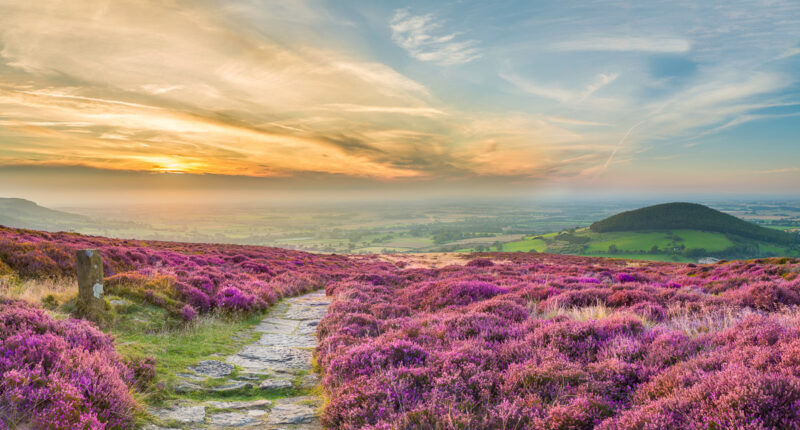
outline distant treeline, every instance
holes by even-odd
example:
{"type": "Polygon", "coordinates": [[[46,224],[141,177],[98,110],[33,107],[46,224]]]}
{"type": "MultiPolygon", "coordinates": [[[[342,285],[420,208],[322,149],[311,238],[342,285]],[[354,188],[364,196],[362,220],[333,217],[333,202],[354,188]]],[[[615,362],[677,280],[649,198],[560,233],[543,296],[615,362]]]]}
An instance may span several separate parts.
{"type": "Polygon", "coordinates": [[[790,245],[798,242],[798,236],[777,230],[765,228],[699,204],[685,203],[671,203],[658,205],[621,213],[590,225],[591,230],[598,233],[620,231],[684,229],[700,230],[730,234],[750,239],[790,245]]]}

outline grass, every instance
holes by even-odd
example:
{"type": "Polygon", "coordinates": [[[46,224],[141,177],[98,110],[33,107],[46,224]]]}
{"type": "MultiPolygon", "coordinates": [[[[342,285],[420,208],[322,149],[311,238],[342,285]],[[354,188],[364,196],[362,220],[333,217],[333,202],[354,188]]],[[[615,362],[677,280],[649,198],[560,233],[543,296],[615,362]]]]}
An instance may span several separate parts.
{"type": "Polygon", "coordinates": [[[723,233],[708,232],[695,230],[675,230],[673,231],[643,232],[631,232],[591,233],[582,234],[594,239],[589,244],[587,252],[603,252],[608,250],[609,246],[613,245],[623,252],[647,251],[655,245],[662,250],[680,246],[687,248],[703,248],[710,252],[721,251],[734,245],[723,233]],[[671,240],[671,235],[676,235],[683,240],[677,241],[671,240]]]}
{"type": "Polygon", "coordinates": [[[10,275],[0,276],[0,296],[5,297],[22,300],[32,303],[40,304],[45,297],[52,295],[67,297],[76,296],[78,291],[77,282],[75,279],[66,278],[48,279],[50,278],[38,279],[32,279],[20,280],[16,275],[10,275]]]}
{"type": "Polygon", "coordinates": [[[263,319],[263,314],[252,314],[245,317],[233,317],[222,315],[204,315],[187,325],[170,320],[163,309],[143,304],[130,304],[121,309],[116,307],[120,312],[114,322],[107,327],[106,331],[114,335],[117,350],[125,357],[153,356],[156,360],[157,383],[164,383],[168,386],[177,380],[177,373],[186,372],[186,368],[203,360],[219,360],[236,352],[244,346],[257,340],[259,334],[249,331],[263,319]]]}
{"type": "MultiPolygon", "coordinates": [[[[726,250],[734,244],[726,235],[720,233],[691,230],[658,231],[646,232],[622,232],[594,233],[585,228],[575,231],[574,236],[590,239],[586,244],[571,244],[563,240],[557,239],[559,232],[536,236],[528,237],[521,240],[502,244],[504,252],[528,252],[532,250],[538,252],[548,252],[574,254],[586,256],[672,262],[690,262],[696,259],[672,254],[673,248],[682,247],[689,248],[705,248],[709,253],[726,250]],[[654,254],[647,254],[655,244],[661,252],[654,254]],[[618,250],[617,254],[609,254],[608,250],[613,244],[618,250]],[[584,251],[580,252],[581,246],[586,246],[584,251]]],[[[764,250],[779,254],[787,251],[778,247],[765,246],[764,250]]],[[[468,248],[463,251],[475,251],[468,248]]]]}
{"type": "Polygon", "coordinates": [[[526,252],[533,250],[537,252],[544,252],[547,248],[547,244],[543,239],[526,238],[520,241],[512,242],[503,244],[503,252],[517,252],[519,251],[526,252]]]}
{"type": "Polygon", "coordinates": [[[579,321],[600,320],[608,318],[617,315],[615,309],[607,307],[605,304],[599,302],[593,305],[580,307],[567,307],[559,306],[545,310],[539,309],[536,303],[530,303],[529,306],[533,318],[544,319],[552,319],[561,316],[565,316],[571,319],[579,321]]]}
{"type": "Polygon", "coordinates": [[[683,262],[685,263],[696,262],[696,259],[687,257],[681,255],[663,254],[645,254],[629,253],[609,254],[606,252],[589,252],[585,253],[581,253],[580,256],[597,257],[632,260],[654,261],[667,262],[683,262]]]}
{"type": "MultiPolygon", "coordinates": [[[[101,329],[115,337],[115,347],[124,358],[152,356],[156,359],[157,386],[170,387],[177,379],[176,373],[186,372],[186,368],[203,360],[221,359],[238,351],[245,345],[256,341],[259,335],[251,330],[263,320],[264,313],[251,314],[244,317],[216,314],[199,316],[190,325],[170,318],[164,309],[146,304],[136,303],[113,296],[105,296],[111,304],[111,317],[101,329]]],[[[77,282],[73,279],[44,279],[20,280],[14,276],[0,276],[0,296],[27,301],[34,304],[53,303],[43,299],[53,295],[59,298],[55,302],[61,306],[49,306],[51,314],[56,318],[68,318],[77,293],[77,282]]],[[[164,390],[143,396],[139,399],[148,403],[157,403],[164,399],[164,390]]],[[[264,396],[254,391],[249,397],[264,396]]],[[[212,393],[227,397],[224,393],[212,393]]]]}
{"type": "Polygon", "coordinates": [[[761,252],[782,256],[787,256],[795,254],[788,249],[784,247],[777,245],[764,243],[760,242],[759,244],[759,248],[761,252]]]}
{"type": "MultiPolygon", "coordinates": [[[[535,302],[531,302],[528,305],[532,318],[551,319],[558,317],[566,317],[578,321],[601,320],[614,317],[627,316],[634,316],[641,319],[643,324],[649,328],[681,331],[689,337],[695,337],[710,333],[716,333],[730,329],[750,315],[761,314],[757,311],[749,308],[724,307],[711,311],[700,311],[678,304],[674,304],[667,309],[668,318],[661,322],[654,322],[635,315],[626,310],[619,310],[599,302],[592,305],[577,307],[570,307],[558,306],[540,310],[535,302]]],[[[780,309],[774,312],[786,326],[796,326],[800,321],[800,307],[795,306],[780,309]]]]}

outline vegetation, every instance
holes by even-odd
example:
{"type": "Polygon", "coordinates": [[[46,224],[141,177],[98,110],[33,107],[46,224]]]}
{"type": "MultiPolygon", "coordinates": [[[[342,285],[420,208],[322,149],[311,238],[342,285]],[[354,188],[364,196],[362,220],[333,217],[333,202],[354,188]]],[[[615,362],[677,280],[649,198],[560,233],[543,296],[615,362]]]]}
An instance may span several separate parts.
{"type": "MultiPolygon", "coordinates": [[[[258,322],[266,305],[323,284],[335,300],[318,330],[321,341],[315,356],[328,398],[323,417],[330,427],[595,428],[633,429],[649,418],[676,428],[740,428],[757,421],[763,427],[793,428],[799,417],[793,404],[800,399],[797,362],[791,358],[799,338],[800,260],[788,258],[700,266],[693,264],[650,263],[535,253],[484,253],[465,263],[456,256],[424,269],[396,257],[315,255],[295,251],[243,246],[138,241],[0,228],[0,256],[4,293],[41,301],[52,313],[22,302],[2,300],[0,310],[0,428],[91,428],[128,429],[144,411],[140,403],[154,404],[178,397],[206,401],[208,393],[177,394],[170,389],[177,373],[200,360],[231,353],[255,339],[248,329],[258,322]],[[75,289],[70,284],[74,251],[85,246],[101,250],[107,266],[108,306],[102,329],[116,336],[116,341],[89,323],[69,319],[75,289]],[[50,278],[56,294],[41,291],[50,278]]],[[[588,249],[606,235],[621,235],[626,232],[596,233],[584,228],[532,237],[532,242],[588,249]]],[[[730,247],[723,233],[672,230],[659,233],[666,244],[692,244],[696,239],[717,248],[730,247]]],[[[220,399],[272,398],[285,394],[245,388],[234,392],[212,394],[220,399]]],[[[644,250],[645,242],[619,236],[607,247],[626,246],[644,250]]],[[[491,243],[495,249],[509,244],[491,243]]]]}
{"type": "Polygon", "coordinates": [[[731,234],[749,239],[785,244],[793,244],[798,242],[797,237],[781,231],[765,228],[702,205],[690,203],[668,203],[621,213],[594,223],[590,227],[591,231],[599,233],[624,231],[687,229],[731,234]]]}
{"type": "Polygon", "coordinates": [[[800,259],[741,261],[705,266],[690,264],[648,263],[568,256],[508,253],[479,255],[465,265],[399,271],[390,264],[373,267],[368,282],[333,282],[325,288],[335,298],[319,329],[321,342],[316,352],[330,401],[324,412],[325,425],[340,429],[379,428],[452,428],[621,429],[666,428],[710,429],[725,428],[800,428],[800,413],[795,406],[800,400],[800,361],[794,359],[800,344],[800,259]]]}
{"type": "MultiPolygon", "coordinates": [[[[21,226],[47,230],[72,230],[114,237],[136,237],[140,239],[263,245],[316,252],[358,254],[422,252],[444,252],[529,251],[597,255],[629,256],[651,260],[696,261],[698,257],[750,258],[773,255],[794,255],[790,244],[762,241],[731,234],[705,230],[707,243],[695,243],[692,234],[682,234],[683,242],[673,246],[660,238],[636,248],[629,243],[614,243],[612,237],[591,237],[583,228],[600,219],[630,209],[630,204],[496,202],[491,204],[452,202],[446,204],[362,205],[328,205],[298,208],[288,207],[258,207],[214,209],[194,207],[127,208],[123,211],[92,209],[68,209],[91,216],[91,222],[75,221],[71,214],[56,211],[62,218],[44,216],[33,202],[22,201],[15,216],[21,226]],[[714,243],[729,242],[730,253],[721,252],[714,243]],[[600,248],[591,245],[594,240],[611,242],[600,248]],[[609,245],[616,245],[617,253],[608,254],[609,245]],[[659,253],[651,252],[653,245],[659,246],[659,253]],[[557,238],[551,232],[568,233],[557,238]]],[[[716,202],[715,207],[767,228],[792,233],[800,228],[800,206],[782,202],[716,202]]],[[[650,233],[638,230],[631,235],[650,233]]]]}

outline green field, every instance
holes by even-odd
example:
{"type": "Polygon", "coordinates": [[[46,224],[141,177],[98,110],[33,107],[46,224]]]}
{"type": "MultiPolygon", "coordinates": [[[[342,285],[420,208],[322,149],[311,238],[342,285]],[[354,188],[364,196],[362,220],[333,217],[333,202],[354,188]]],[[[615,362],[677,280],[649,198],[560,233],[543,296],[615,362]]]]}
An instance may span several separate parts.
{"type": "MultiPolygon", "coordinates": [[[[722,233],[694,230],[673,230],[595,233],[586,228],[526,237],[522,240],[504,243],[501,250],[508,252],[542,252],[571,254],[598,257],[606,257],[657,261],[692,262],[703,256],[713,256],[723,254],[728,250],[744,242],[754,247],[764,256],[779,255],[794,256],[795,252],[783,246],[738,238],[736,243],[728,236],[722,233]]],[[[473,248],[464,251],[474,251],[473,248]]]]}
{"type": "Polygon", "coordinates": [[[547,243],[541,239],[527,238],[521,241],[511,242],[503,244],[503,251],[508,252],[529,252],[532,250],[538,252],[544,252],[547,248],[547,243]]]}
{"type": "Polygon", "coordinates": [[[678,255],[660,254],[628,254],[624,253],[611,255],[607,253],[592,253],[590,252],[581,254],[582,256],[593,257],[613,258],[617,259],[636,260],[671,262],[682,262],[687,263],[696,261],[696,259],[678,255]]]}
{"type": "Polygon", "coordinates": [[[633,232],[585,233],[593,240],[586,251],[588,253],[607,252],[610,246],[614,245],[622,252],[649,251],[654,245],[663,250],[668,250],[682,245],[686,248],[703,248],[710,252],[724,250],[734,244],[722,233],[687,230],[675,230],[663,232],[633,232]],[[676,236],[682,240],[675,240],[676,236]]]}

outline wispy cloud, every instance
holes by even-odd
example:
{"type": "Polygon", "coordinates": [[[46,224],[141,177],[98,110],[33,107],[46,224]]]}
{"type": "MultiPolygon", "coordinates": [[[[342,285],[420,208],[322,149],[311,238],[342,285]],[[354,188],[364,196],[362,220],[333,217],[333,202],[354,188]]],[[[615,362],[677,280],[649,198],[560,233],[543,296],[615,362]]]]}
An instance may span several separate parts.
{"type": "Polygon", "coordinates": [[[606,127],[610,125],[610,124],[592,121],[588,121],[579,119],[565,117],[553,116],[546,116],[545,118],[550,122],[566,124],[570,125],[587,126],[591,126],[606,127]]]}
{"type": "Polygon", "coordinates": [[[791,173],[800,172],[800,167],[791,167],[789,168],[782,168],[778,169],[762,170],[758,172],[760,173],[771,174],[780,174],[791,173]]]}
{"type": "Polygon", "coordinates": [[[398,114],[403,115],[418,116],[431,118],[446,115],[444,111],[430,107],[409,107],[387,106],[371,106],[347,104],[330,104],[323,107],[328,110],[335,110],[358,113],[398,114]]]}
{"type": "MultiPolygon", "coordinates": [[[[505,112],[467,110],[438,102],[426,85],[384,64],[348,52],[308,44],[303,40],[281,40],[264,29],[255,30],[203,3],[185,2],[178,8],[147,0],[113,2],[98,11],[90,0],[75,0],[61,8],[42,11],[34,5],[22,2],[0,11],[0,110],[3,114],[0,131],[0,165],[88,166],[93,168],[264,177],[278,177],[326,174],[386,181],[427,178],[532,175],[538,163],[530,163],[531,156],[554,158],[552,144],[579,142],[581,135],[534,117],[507,122],[505,112]],[[483,152],[481,143],[490,140],[499,150],[491,154],[483,152]],[[471,125],[481,123],[480,131],[471,125]]],[[[479,54],[472,41],[458,41],[458,34],[440,35],[431,18],[422,17],[420,27],[407,21],[408,31],[416,35],[420,58],[448,64],[471,60],[479,54]]],[[[395,24],[403,32],[402,13],[395,24]]]]}
{"type": "Polygon", "coordinates": [[[463,35],[458,32],[451,32],[443,31],[444,25],[431,14],[416,16],[411,14],[408,9],[399,9],[395,13],[390,23],[393,41],[405,50],[413,57],[422,61],[432,62],[443,65],[451,65],[467,63],[481,57],[481,53],[477,46],[478,42],[474,40],[458,40],[463,35]]]}
{"type": "MultiPolygon", "coordinates": [[[[789,68],[797,55],[799,4],[790,0],[770,0],[770,7],[757,7],[744,0],[710,4],[679,0],[666,5],[654,2],[566,5],[562,2],[515,7],[512,14],[459,1],[435,6],[442,11],[431,15],[377,1],[359,11],[349,2],[231,0],[226,2],[133,0],[58,2],[49,7],[25,0],[0,0],[0,164],[80,165],[98,168],[247,176],[317,178],[328,175],[372,183],[411,181],[446,182],[455,178],[514,181],[526,177],[558,182],[573,178],[578,185],[618,176],[629,181],[631,169],[665,168],[645,153],[647,148],[658,148],[657,154],[687,153],[681,162],[692,163],[691,153],[722,148],[728,139],[709,139],[752,121],[771,121],[796,114],[783,106],[797,102],[800,79],[789,68]],[[404,50],[396,59],[381,49],[397,44],[404,50]],[[403,53],[429,65],[455,65],[469,63],[469,67],[422,67],[403,53]]],[[[738,151],[719,151],[718,166],[735,157],[773,157],[775,166],[797,152],[792,148],[761,152],[741,146],[738,151]]],[[[684,181],[704,179],[702,171],[684,181]]],[[[767,149],[771,138],[758,142],[767,149]]],[[[759,177],[741,179],[753,184],[759,177]]]]}
{"type": "Polygon", "coordinates": [[[609,74],[600,74],[596,76],[593,82],[588,85],[582,90],[575,90],[565,89],[555,85],[545,86],[524,78],[512,73],[504,72],[498,73],[501,78],[514,85],[526,93],[554,100],[564,103],[569,102],[574,102],[579,103],[585,101],[597,91],[613,82],[618,78],[619,74],[615,73],[609,74]]]}
{"type": "Polygon", "coordinates": [[[787,49],[780,55],[779,56],[780,59],[792,57],[798,55],[800,55],[800,44],[798,44],[787,49]]]}
{"type": "Polygon", "coordinates": [[[687,39],[665,37],[661,38],[649,37],[592,37],[588,38],[553,43],[550,48],[557,51],[634,51],[664,53],[683,53],[691,50],[691,44],[687,39]]]}

